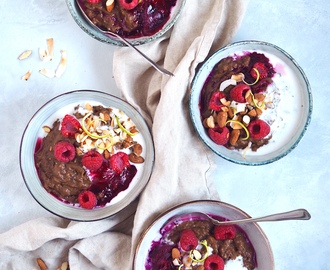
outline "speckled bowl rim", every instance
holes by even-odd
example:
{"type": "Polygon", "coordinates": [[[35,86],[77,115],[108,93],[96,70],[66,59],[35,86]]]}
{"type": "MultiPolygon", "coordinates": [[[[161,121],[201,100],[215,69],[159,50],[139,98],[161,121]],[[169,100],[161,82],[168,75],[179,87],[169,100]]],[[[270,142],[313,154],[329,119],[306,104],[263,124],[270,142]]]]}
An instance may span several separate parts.
{"type": "MultiPolygon", "coordinates": [[[[142,247],[147,236],[152,234],[154,235],[153,240],[156,236],[152,230],[158,231],[164,226],[166,222],[174,216],[180,215],[194,211],[201,211],[205,210],[205,209],[215,207],[224,208],[229,211],[233,211],[242,218],[252,218],[247,213],[237,207],[227,203],[215,200],[195,200],[179,204],[175,206],[168,209],[156,217],[151,223],[141,234],[136,246],[134,253],[132,264],[132,269],[137,270],[141,269],[141,265],[137,265],[139,259],[142,255],[139,253],[142,247]],[[191,209],[193,210],[185,210],[185,208],[191,209]],[[201,210],[201,207],[205,208],[201,210]]],[[[275,265],[274,258],[272,249],[268,238],[260,226],[256,223],[246,223],[241,225],[249,226],[253,226],[261,237],[263,243],[266,247],[269,258],[269,262],[270,270],[275,270],[275,265]]],[[[143,260],[145,263],[145,259],[144,257],[139,261],[143,260]]],[[[257,258],[257,263],[261,260],[257,258]]],[[[205,211],[210,214],[212,213],[210,212],[205,211]]],[[[249,234],[248,236],[250,239],[251,237],[249,234]]],[[[148,253],[148,249],[146,252],[148,253]]]]}
{"type": "MultiPolygon", "coordinates": [[[[254,166],[265,165],[276,161],[284,157],[290,153],[299,143],[305,134],[309,125],[311,121],[312,112],[313,108],[313,99],[310,85],[306,75],[303,70],[299,65],[294,58],[281,48],[273,44],[267,42],[254,40],[247,40],[245,41],[241,41],[230,44],[218,50],[202,63],[200,67],[192,80],[189,104],[190,117],[191,117],[194,127],[202,141],[216,154],[224,159],[237,164],[244,165],[254,166]],[[231,158],[224,154],[219,150],[213,148],[209,141],[210,139],[205,136],[199,127],[200,117],[199,109],[197,113],[195,102],[194,104],[193,95],[200,93],[201,89],[195,89],[195,85],[200,76],[203,71],[210,63],[219,53],[223,53],[230,49],[245,46],[244,50],[248,51],[251,45],[263,46],[264,47],[269,47],[276,50],[289,60],[294,65],[304,82],[306,86],[306,93],[308,100],[308,105],[306,110],[308,110],[304,125],[300,134],[296,141],[284,152],[281,154],[272,158],[255,162],[251,161],[239,160],[231,158]]],[[[241,51],[244,49],[237,49],[237,52],[241,51]]],[[[227,55],[227,56],[232,55],[232,53],[227,55]]]]}
{"type": "Polygon", "coordinates": [[[19,156],[19,163],[22,176],[26,186],[33,198],[45,209],[57,216],[71,220],[80,221],[96,221],[110,217],[122,211],[136,199],[148,183],[153,169],[155,156],[153,140],[149,127],[140,113],[130,104],[124,100],[110,94],[104,92],[93,90],[74,90],[74,91],[63,93],[51,99],[38,109],[29,121],[23,133],[20,145],[19,156]],[[128,193],[113,204],[100,208],[89,210],[72,206],[62,202],[46,191],[41,183],[36,170],[34,160],[34,151],[38,138],[37,134],[48,117],[53,114],[61,108],[70,104],[77,104],[83,101],[95,102],[108,106],[123,110],[136,124],[144,138],[146,144],[145,155],[145,161],[141,176],[128,193]]]}
{"type": "MultiPolygon", "coordinates": [[[[102,33],[98,31],[87,22],[81,13],[80,9],[77,5],[76,0],[65,0],[68,8],[71,15],[74,20],[83,31],[93,38],[101,42],[117,46],[128,46],[125,44],[117,38],[102,33]]],[[[164,35],[168,31],[169,31],[178,19],[181,14],[183,9],[185,5],[186,0],[176,0],[178,1],[175,8],[175,13],[173,17],[171,15],[170,19],[159,32],[151,36],[142,37],[133,39],[127,38],[128,41],[133,45],[142,45],[153,41],[159,38],[164,35]],[[181,3],[178,7],[177,5],[181,3]]]]}

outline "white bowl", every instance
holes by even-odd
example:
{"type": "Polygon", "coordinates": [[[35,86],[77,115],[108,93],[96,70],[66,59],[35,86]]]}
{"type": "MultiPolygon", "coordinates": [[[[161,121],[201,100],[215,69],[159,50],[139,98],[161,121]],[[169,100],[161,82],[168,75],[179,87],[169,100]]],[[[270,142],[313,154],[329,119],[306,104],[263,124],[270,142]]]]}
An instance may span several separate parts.
{"type": "MultiPolygon", "coordinates": [[[[145,265],[147,261],[149,251],[153,241],[158,241],[161,236],[160,232],[162,228],[172,217],[194,212],[202,212],[226,218],[230,220],[246,218],[249,218],[250,216],[236,207],[226,203],[218,201],[206,200],[201,200],[197,201],[194,201],[181,204],[168,210],[155,219],[149,227],[143,232],[139,241],[134,255],[133,266],[133,270],[145,269],[145,265]]],[[[269,242],[266,236],[257,223],[244,223],[239,226],[247,235],[255,251],[256,255],[257,269],[264,270],[274,270],[274,260],[272,250],[269,242]]]]}
{"type": "Polygon", "coordinates": [[[154,150],[153,141],[149,129],[142,116],[128,103],[114,96],[99,91],[83,90],[79,90],[66,93],[53,98],[40,108],[33,116],[27,125],[22,137],[20,148],[20,162],[21,172],[27,187],[31,194],[38,203],[47,210],[54,214],[68,219],[80,221],[92,221],[102,219],[113,215],[124,209],[127,206],[139,195],[149,180],[152,171],[154,160],[154,150]],[[73,110],[74,106],[87,103],[93,103],[122,110],[136,125],[145,143],[143,151],[145,155],[145,160],[142,166],[138,167],[138,171],[129,186],[125,191],[119,193],[116,197],[103,207],[98,207],[90,210],[75,206],[61,201],[46,191],[39,179],[35,164],[34,156],[38,138],[46,136],[41,129],[45,125],[51,126],[56,119],[61,118],[69,111],[66,110],[73,110]]]}
{"type": "MultiPolygon", "coordinates": [[[[90,24],[81,13],[80,9],[77,5],[76,0],[66,0],[67,5],[70,13],[73,18],[80,28],[90,36],[99,41],[113,45],[120,46],[126,46],[121,40],[113,36],[105,34],[91,26],[90,24]]],[[[148,43],[153,41],[157,39],[166,33],[175,23],[179,17],[184,7],[186,0],[177,0],[176,5],[172,9],[170,18],[158,32],[150,36],[145,36],[137,38],[126,38],[131,44],[136,45],[140,45],[148,43]]]]}
{"type": "Polygon", "coordinates": [[[249,165],[264,165],[275,161],[285,156],[293,150],[298,144],[304,135],[311,120],[312,106],[312,95],[309,83],[307,78],[303,71],[292,57],[282,49],[274,45],[265,42],[255,41],[244,41],[231,44],[219,50],[204,62],[194,77],[191,87],[191,93],[189,106],[191,119],[196,130],[203,142],[213,151],[218,155],[227,160],[238,164],[249,165]],[[203,126],[201,119],[200,106],[200,99],[201,91],[205,82],[215,65],[221,60],[229,56],[241,55],[247,52],[260,52],[270,59],[271,64],[273,65],[277,76],[273,79],[275,84],[280,89],[280,93],[289,97],[288,100],[281,100],[278,107],[278,114],[280,117],[284,116],[278,129],[271,127],[272,137],[268,144],[261,147],[255,152],[242,153],[236,150],[231,150],[212,141],[208,135],[206,130],[203,126]],[[284,102],[288,103],[291,98],[292,102],[286,107],[284,102]]]}

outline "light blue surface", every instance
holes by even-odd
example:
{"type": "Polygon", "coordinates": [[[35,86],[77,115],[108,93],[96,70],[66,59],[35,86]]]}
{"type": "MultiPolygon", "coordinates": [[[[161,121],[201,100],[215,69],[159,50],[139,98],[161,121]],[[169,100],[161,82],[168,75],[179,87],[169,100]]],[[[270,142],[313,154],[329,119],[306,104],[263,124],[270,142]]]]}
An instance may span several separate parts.
{"type": "MultiPolygon", "coordinates": [[[[329,96],[330,30],[329,1],[314,0],[288,1],[284,0],[270,1],[250,0],[243,22],[233,41],[252,40],[264,41],[277,45],[287,52],[299,63],[309,80],[312,89],[314,106],[312,120],[304,137],[297,147],[287,156],[278,161],[264,166],[250,167],[234,164],[214,155],[216,165],[209,175],[216,183],[222,200],[238,207],[252,216],[286,211],[298,208],[307,208],[313,217],[310,221],[290,221],[260,224],[271,242],[277,270],[304,270],[308,269],[323,270],[329,269],[330,239],[329,221],[330,189],[330,157],[329,96]]],[[[0,4],[1,28],[0,78],[1,82],[0,101],[1,128],[0,135],[0,152],[4,157],[0,163],[0,234],[12,227],[34,218],[52,216],[34,201],[25,187],[19,169],[19,143],[26,124],[37,109],[54,96],[76,89],[96,89],[120,96],[112,74],[112,57],[114,48],[90,37],[82,31],[72,18],[66,7],[65,1],[38,0],[22,1],[1,0],[0,4]],[[68,66],[62,78],[49,79],[39,74],[38,70],[45,67],[56,68],[59,62],[61,48],[68,51],[68,66]],[[46,47],[46,40],[53,36],[55,43],[54,60],[50,63],[43,63],[38,58],[38,47],[46,47]],[[33,54],[29,60],[18,61],[17,56],[26,49],[33,49],[33,54]],[[21,77],[29,68],[33,71],[29,81],[22,81],[21,77]]]]}
{"type": "Polygon", "coordinates": [[[289,155],[274,163],[260,167],[244,167],[230,163],[220,158],[216,159],[218,169],[213,173],[222,200],[235,205],[241,208],[252,216],[304,207],[311,213],[312,217],[311,221],[289,221],[277,223],[264,223],[260,224],[266,233],[272,245],[276,269],[287,269],[304,270],[308,269],[323,270],[330,269],[328,257],[330,253],[329,211],[330,197],[330,164],[329,160],[330,148],[330,128],[328,123],[328,101],[329,93],[328,88],[330,84],[329,71],[330,52],[329,48],[330,40],[330,18],[328,13],[330,6],[330,1],[287,1],[283,0],[271,1],[250,0],[242,25],[232,41],[238,41],[252,39],[264,41],[277,45],[290,54],[303,69],[310,83],[313,96],[313,109],[312,120],[304,137],[297,147],[289,155]]]}

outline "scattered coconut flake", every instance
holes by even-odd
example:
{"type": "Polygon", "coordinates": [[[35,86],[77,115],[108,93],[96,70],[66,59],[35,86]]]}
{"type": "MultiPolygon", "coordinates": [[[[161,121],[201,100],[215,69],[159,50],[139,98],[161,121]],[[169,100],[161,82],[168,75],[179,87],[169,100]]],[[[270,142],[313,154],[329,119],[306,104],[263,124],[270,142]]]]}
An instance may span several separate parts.
{"type": "Polygon", "coordinates": [[[55,76],[59,78],[60,77],[61,77],[66,69],[67,59],[67,55],[66,50],[61,50],[61,58],[60,63],[57,69],[56,68],[56,72],[55,76]]]}
{"type": "Polygon", "coordinates": [[[219,90],[222,91],[228,87],[230,85],[235,85],[237,84],[236,80],[232,79],[228,79],[228,80],[223,81],[220,86],[219,90]]]}
{"type": "Polygon", "coordinates": [[[40,60],[45,61],[50,61],[50,58],[48,54],[46,49],[42,48],[39,48],[39,56],[40,60]]]}
{"type": "Polygon", "coordinates": [[[42,69],[38,72],[41,72],[39,73],[49,78],[54,78],[55,76],[55,70],[53,69],[46,68],[42,69]]]}
{"type": "Polygon", "coordinates": [[[52,38],[48,38],[47,41],[48,54],[50,58],[50,62],[52,60],[54,49],[54,39],[52,38]]]}
{"type": "Polygon", "coordinates": [[[21,53],[18,57],[19,60],[23,60],[27,58],[32,54],[32,50],[25,50],[25,51],[21,53]]]}
{"type": "Polygon", "coordinates": [[[21,79],[26,81],[30,78],[32,71],[30,70],[28,71],[23,75],[21,79]]]}

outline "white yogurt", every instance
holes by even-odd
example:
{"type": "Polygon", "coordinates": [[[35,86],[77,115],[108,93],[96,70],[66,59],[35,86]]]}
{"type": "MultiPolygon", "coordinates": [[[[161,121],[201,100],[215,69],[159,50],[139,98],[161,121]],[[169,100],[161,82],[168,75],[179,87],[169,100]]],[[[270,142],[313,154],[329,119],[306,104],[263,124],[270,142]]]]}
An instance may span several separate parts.
{"type": "MultiPolygon", "coordinates": [[[[248,268],[244,267],[243,262],[243,258],[242,256],[238,256],[235,260],[230,260],[225,263],[225,265],[224,270],[248,270],[246,269],[248,268]]],[[[254,269],[256,270],[256,268],[254,269]]]]}
{"type": "Polygon", "coordinates": [[[296,75],[292,69],[280,58],[262,51],[255,51],[258,53],[264,54],[270,61],[274,68],[275,72],[273,79],[273,83],[267,87],[266,93],[266,99],[272,101],[272,105],[268,107],[266,111],[265,109],[259,119],[265,120],[270,125],[272,138],[270,139],[268,144],[261,147],[256,151],[252,151],[251,149],[239,150],[232,150],[242,152],[245,156],[254,155],[256,156],[268,154],[283,147],[294,137],[297,132],[297,123],[299,123],[301,118],[301,110],[303,106],[302,98],[300,92],[300,85],[296,75]]]}

